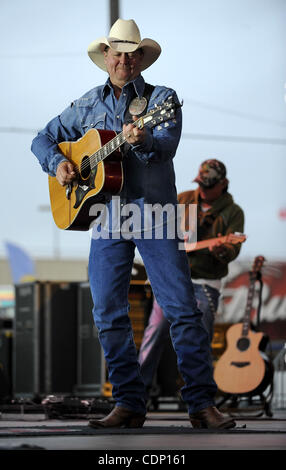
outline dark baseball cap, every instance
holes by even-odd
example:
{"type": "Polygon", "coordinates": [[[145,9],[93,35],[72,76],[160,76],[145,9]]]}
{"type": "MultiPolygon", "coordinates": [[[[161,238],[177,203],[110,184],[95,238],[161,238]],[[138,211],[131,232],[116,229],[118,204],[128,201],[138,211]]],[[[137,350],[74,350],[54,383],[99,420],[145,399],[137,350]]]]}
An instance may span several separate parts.
{"type": "Polygon", "coordinates": [[[217,183],[224,180],[226,177],[226,168],[224,164],[220,161],[216,159],[207,159],[200,165],[198,175],[193,181],[201,184],[206,187],[212,187],[217,183]]]}

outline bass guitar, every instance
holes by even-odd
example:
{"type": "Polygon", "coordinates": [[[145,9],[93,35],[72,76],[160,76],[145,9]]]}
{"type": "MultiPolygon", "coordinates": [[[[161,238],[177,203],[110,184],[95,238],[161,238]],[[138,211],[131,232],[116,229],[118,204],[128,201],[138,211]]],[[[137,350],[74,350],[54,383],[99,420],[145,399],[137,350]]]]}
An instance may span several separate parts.
{"type": "Polygon", "coordinates": [[[251,272],[249,273],[250,281],[246,308],[243,320],[243,322],[233,325],[228,329],[226,334],[227,346],[226,350],[219,359],[214,370],[214,378],[219,389],[223,392],[229,394],[246,395],[261,392],[265,389],[268,382],[267,375],[269,371],[267,357],[258,349],[264,335],[262,332],[256,332],[250,329],[250,318],[255,290],[255,284],[259,277],[264,260],[264,256],[259,256],[255,258],[251,272]]]}
{"type": "MultiPolygon", "coordinates": [[[[58,146],[61,152],[67,159],[73,163],[76,177],[72,183],[62,187],[56,177],[49,176],[49,189],[51,209],[55,223],[60,229],[69,230],[89,230],[90,226],[96,215],[90,215],[90,207],[97,202],[105,202],[113,195],[120,193],[123,183],[122,153],[119,147],[126,142],[123,132],[117,134],[113,131],[108,130],[90,129],[85,135],[75,142],[61,142],[58,146]]],[[[173,97],[169,97],[166,101],[159,105],[137,120],[133,124],[140,129],[145,126],[151,128],[158,125],[158,129],[162,128],[161,123],[166,127],[169,125],[168,121],[174,118],[176,109],[181,106],[174,102],[173,97]]]]}

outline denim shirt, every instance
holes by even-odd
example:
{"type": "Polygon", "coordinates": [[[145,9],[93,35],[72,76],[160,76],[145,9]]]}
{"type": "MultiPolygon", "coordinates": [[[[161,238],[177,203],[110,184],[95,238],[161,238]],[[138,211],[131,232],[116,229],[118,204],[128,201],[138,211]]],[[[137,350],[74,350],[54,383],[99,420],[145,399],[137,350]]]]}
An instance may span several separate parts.
{"type": "MultiPolygon", "coordinates": [[[[125,113],[132,99],[137,96],[142,97],[144,92],[145,82],[140,74],[136,79],[126,84],[123,88],[119,100],[116,99],[109,78],[105,84],[92,89],[75,101],[58,116],[51,120],[43,130],[32,141],[32,151],[38,159],[44,171],[54,177],[58,164],[66,159],[63,154],[59,152],[58,143],[65,141],[76,141],[84,135],[91,128],[112,130],[116,132],[121,132],[123,126],[125,113]]],[[[130,146],[123,159],[124,182],[120,195],[121,204],[136,203],[143,210],[143,204],[177,204],[177,194],[173,161],[181,135],[182,119],[181,109],[177,108],[175,122],[169,120],[167,128],[164,124],[151,128],[146,128],[146,138],[143,144],[130,146]]],[[[155,86],[147,107],[144,113],[165,101],[169,96],[173,96],[176,103],[179,103],[175,90],[161,86],[155,86]]]]}

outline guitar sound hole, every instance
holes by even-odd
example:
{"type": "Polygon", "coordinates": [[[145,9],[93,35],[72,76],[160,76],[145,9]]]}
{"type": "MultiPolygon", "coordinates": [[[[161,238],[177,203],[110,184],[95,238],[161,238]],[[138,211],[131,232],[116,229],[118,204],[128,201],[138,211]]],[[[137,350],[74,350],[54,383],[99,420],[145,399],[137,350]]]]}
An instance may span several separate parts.
{"type": "Polygon", "coordinates": [[[244,338],[240,338],[237,343],[237,348],[241,351],[243,351],[247,350],[250,344],[250,342],[248,338],[246,338],[242,337],[244,338]]]}
{"type": "Polygon", "coordinates": [[[81,175],[83,179],[87,179],[90,175],[91,170],[90,165],[90,160],[88,156],[86,156],[82,158],[80,170],[81,174],[81,175]]]}

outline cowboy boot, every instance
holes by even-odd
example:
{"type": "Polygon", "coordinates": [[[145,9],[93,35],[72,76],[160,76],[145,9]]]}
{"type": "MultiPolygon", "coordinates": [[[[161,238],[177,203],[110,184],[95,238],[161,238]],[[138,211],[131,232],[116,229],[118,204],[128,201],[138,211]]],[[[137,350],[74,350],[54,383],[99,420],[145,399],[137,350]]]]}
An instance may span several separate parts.
{"type": "Polygon", "coordinates": [[[122,427],[131,428],[140,428],[143,426],[145,419],[145,415],[137,413],[117,405],[107,416],[101,419],[93,419],[89,420],[89,426],[95,428],[118,428],[122,427]]]}
{"type": "Polygon", "coordinates": [[[236,425],[235,421],[231,418],[227,418],[221,413],[218,410],[215,406],[210,406],[197,412],[190,415],[190,422],[194,428],[215,429],[230,429],[235,427],[236,425]]]}

